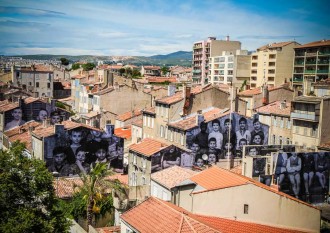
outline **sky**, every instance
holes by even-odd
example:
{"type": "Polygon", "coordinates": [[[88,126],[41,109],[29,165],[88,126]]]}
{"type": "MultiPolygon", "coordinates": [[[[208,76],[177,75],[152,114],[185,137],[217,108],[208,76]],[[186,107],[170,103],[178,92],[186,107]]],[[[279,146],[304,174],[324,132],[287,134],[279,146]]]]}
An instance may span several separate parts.
{"type": "Polygon", "coordinates": [[[330,39],[330,1],[326,0],[235,0],[92,0],[33,0],[0,0],[0,55],[19,55],[42,54],[71,55],[137,56],[149,56],[163,54],[167,54],[178,51],[192,51],[193,42],[204,40],[211,36],[223,41],[226,36],[230,36],[230,40],[240,41],[243,49],[252,51],[263,45],[271,43],[294,40],[302,44],[324,39],[330,39]]]}

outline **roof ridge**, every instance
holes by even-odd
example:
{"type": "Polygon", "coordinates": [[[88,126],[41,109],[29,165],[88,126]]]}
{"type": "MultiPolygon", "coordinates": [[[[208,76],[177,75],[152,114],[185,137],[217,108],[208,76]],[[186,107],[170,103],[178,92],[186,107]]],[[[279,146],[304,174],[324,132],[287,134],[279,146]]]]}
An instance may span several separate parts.
{"type": "Polygon", "coordinates": [[[189,219],[186,218],[190,218],[182,213],[183,218],[190,228],[194,233],[197,232],[193,229],[195,228],[190,224],[189,219]]]}
{"type": "Polygon", "coordinates": [[[178,229],[178,233],[180,233],[182,229],[184,221],[184,215],[181,215],[181,217],[180,224],[178,229]]]}

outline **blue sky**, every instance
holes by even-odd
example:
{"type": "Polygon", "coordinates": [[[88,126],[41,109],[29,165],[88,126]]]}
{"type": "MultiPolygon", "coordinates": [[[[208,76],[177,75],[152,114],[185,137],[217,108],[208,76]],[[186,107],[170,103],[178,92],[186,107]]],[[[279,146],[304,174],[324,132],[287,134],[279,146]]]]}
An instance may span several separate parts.
{"type": "Polygon", "coordinates": [[[234,1],[226,0],[108,0],[101,1],[47,0],[33,1],[29,0],[0,0],[0,54],[7,55],[48,54],[83,55],[98,55],[149,56],[159,54],[166,54],[180,50],[191,51],[193,43],[205,39],[210,36],[214,36],[218,39],[225,39],[225,35],[229,35],[231,40],[241,41],[243,49],[253,50],[265,44],[275,42],[295,40],[301,44],[323,39],[330,39],[330,5],[328,0],[274,0],[263,1],[241,0],[234,1]]]}

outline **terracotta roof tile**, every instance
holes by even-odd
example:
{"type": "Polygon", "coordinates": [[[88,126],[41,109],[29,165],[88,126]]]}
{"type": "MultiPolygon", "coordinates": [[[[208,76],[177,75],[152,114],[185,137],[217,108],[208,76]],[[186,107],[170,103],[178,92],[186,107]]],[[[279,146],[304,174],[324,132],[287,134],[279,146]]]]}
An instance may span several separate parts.
{"type": "Polygon", "coordinates": [[[126,112],[117,116],[116,119],[116,120],[123,121],[123,122],[133,118],[141,115],[142,114],[142,110],[140,109],[134,109],[136,110],[126,112]]]}
{"type": "Polygon", "coordinates": [[[117,180],[121,183],[125,185],[128,185],[128,175],[126,174],[116,174],[118,173],[114,174],[103,179],[108,180],[117,180]]]}
{"type": "Polygon", "coordinates": [[[302,48],[317,47],[326,46],[330,46],[330,40],[319,40],[321,41],[316,41],[312,42],[302,45],[295,47],[296,48],[302,48]]]}
{"type": "Polygon", "coordinates": [[[131,126],[125,126],[127,127],[118,128],[117,127],[114,131],[115,136],[126,139],[130,139],[131,137],[131,126]]]}
{"type": "Polygon", "coordinates": [[[214,190],[249,184],[251,184],[264,189],[285,197],[297,202],[301,203],[313,208],[317,208],[307,203],[293,197],[287,194],[274,189],[266,185],[252,179],[239,174],[236,174],[230,171],[213,165],[210,169],[206,169],[190,178],[190,180],[194,182],[200,186],[204,188],[204,190],[193,192],[196,193],[205,192],[214,190]]]}
{"type": "Polygon", "coordinates": [[[318,146],[319,149],[323,149],[328,150],[330,151],[330,141],[322,143],[320,146],[318,146]]]}
{"type": "MultiPolygon", "coordinates": [[[[168,126],[183,130],[187,130],[197,127],[196,114],[191,114],[194,116],[189,116],[184,119],[174,122],[168,124],[168,126]]],[[[208,122],[215,119],[226,115],[230,113],[229,111],[224,110],[217,108],[212,108],[212,109],[207,111],[203,113],[205,121],[206,122],[208,122]]]]}
{"type": "MultiPolygon", "coordinates": [[[[56,126],[52,125],[45,127],[41,125],[42,126],[37,127],[32,133],[34,135],[41,138],[47,137],[51,136],[55,134],[55,127],[56,126]]],[[[70,130],[76,128],[81,127],[93,130],[100,131],[100,129],[92,127],[91,126],[80,123],[72,122],[74,121],[66,120],[68,121],[64,121],[60,124],[64,125],[64,127],[66,130],[70,130]]]]}
{"type": "Polygon", "coordinates": [[[144,66],[144,69],[149,70],[160,70],[160,66],[144,66]]]}
{"type": "Polygon", "coordinates": [[[256,111],[260,113],[271,114],[277,115],[290,116],[291,110],[291,102],[286,102],[286,107],[282,109],[281,110],[281,105],[282,101],[277,101],[272,103],[271,103],[267,105],[263,106],[260,107],[255,109],[256,111]]]}
{"type": "Polygon", "coordinates": [[[144,112],[151,114],[156,114],[156,112],[155,107],[152,107],[144,109],[141,111],[144,112]]]}
{"type": "Polygon", "coordinates": [[[151,83],[162,83],[167,81],[171,83],[175,83],[177,82],[177,78],[175,77],[147,77],[148,82],[151,83]]]}
{"type": "Polygon", "coordinates": [[[141,119],[137,119],[139,120],[134,120],[132,123],[132,125],[137,126],[142,128],[143,126],[143,120],[141,119]]]}
{"type": "Polygon", "coordinates": [[[18,107],[19,107],[18,103],[3,103],[5,104],[1,104],[0,107],[0,112],[4,112],[12,110],[18,107]]]}
{"type": "Polygon", "coordinates": [[[31,97],[28,97],[24,99],[24,103],[27,104],[34,103],[32,102],[40,101],[45,103],[48,102],[44,99],[31,97]]]}
{"type": "Polygon", "coordinates": [[[100,115],[100,113],[93,111],[88,112],[90,113],[81,114],[82,117],[91,118],[95,117],[99,115],[100,115]]]}
{"type": "Polygon", "coordinates": [[[178,184],[196,174],[197,172],[190,169],[185,168],[177,166],[173,166],[171,167],[151,174],[151,179],[164,186],[169,189],[173,188],[178,184]]]}
{"type": "Polygon", "coordinates": [[[186,210],[171,203],[152,197],[150,198],[121,215],[121,219],[138,231],[151,233],[156,232],[161,232],[196,233],[196,232],[203,233],[210,232],[233,233],[247,232],[248,233],[260,232],[279,233],[285,232],[292,233],[303,232],[301,231],[270,226],[243,221],[234,220],[216,217],[194,214],[186,210]]]}
{"type": "Polygon", "coordinates": [[[157,140],[149,138],[146,138],[141,141],[141,142],[133,144],[129,148],[130,151],[133,151],[143,155],[150,156],[151,156],[163,149],[169,146],[170,145],[161,142],[157,140]]]}
{"type": "MultiPolygon", "coordinates": [[[[244,97],[245,96],[250,96],[257,95],[262,93],[261,88],[262,87],[257,87],[257,88],[246,90],[238,93],[238,96],[244,97]]],[[[268,87],[268,91],[271,91],[269,92],[280,89],[284,89],[288,90],[293,91],[288,85],[289,84],[283,84],[283,85],[275,87],[268,87]]]]}

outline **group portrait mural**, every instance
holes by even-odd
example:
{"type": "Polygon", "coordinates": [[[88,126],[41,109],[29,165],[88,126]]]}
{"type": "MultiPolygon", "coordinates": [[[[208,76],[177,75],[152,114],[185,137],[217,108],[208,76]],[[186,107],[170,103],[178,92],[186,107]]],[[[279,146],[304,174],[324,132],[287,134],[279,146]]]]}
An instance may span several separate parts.
{"type": "Polygon", "coordinates": [[[90,129],[82,126],[68,130],[64,130],[53,136],[45,138],[45,158],[47,167],[50,172],[55,173],[59,176],[76,176],[86,174],[88,174],[93,167],[98,163],[106,163],[108,169],[111,169],[118,173],[122,173],[124,168],[123,166],[124,148],[124,139],[114,136],[114,125],[107,125],[105,130],[90,129]]]}

